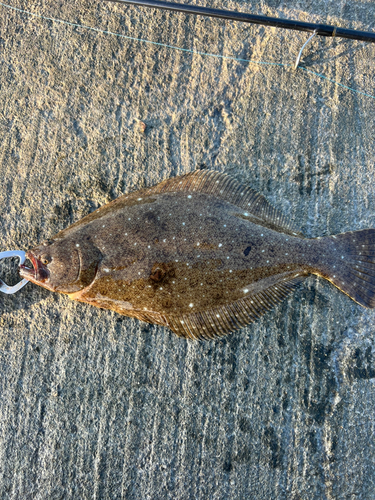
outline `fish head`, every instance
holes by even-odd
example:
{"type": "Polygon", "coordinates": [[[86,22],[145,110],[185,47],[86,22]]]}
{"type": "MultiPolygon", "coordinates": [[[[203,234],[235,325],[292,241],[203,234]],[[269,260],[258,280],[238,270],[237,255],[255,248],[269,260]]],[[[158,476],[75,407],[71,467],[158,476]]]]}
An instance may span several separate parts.
{"type": "Polygon", "coordinates": [[[93,258],[92,253],[86,251],[80,248],[80,244],[70,240],[61,239],[63,240],[49,240],[37,246],[26,253],[26,258],[31,261],[33,268],[30,268],[25,265],[21,265],[19,273],[24,278],[51,291],[55,291],[63,293],[73,293],[83,289],[93,280],[97,267],[97,259],[93,258]]]}

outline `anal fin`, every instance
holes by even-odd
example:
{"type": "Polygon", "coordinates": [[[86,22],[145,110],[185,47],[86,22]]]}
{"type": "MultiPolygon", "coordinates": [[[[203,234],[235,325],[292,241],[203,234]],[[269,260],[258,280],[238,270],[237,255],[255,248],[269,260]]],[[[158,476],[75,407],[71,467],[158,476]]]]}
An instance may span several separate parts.
{"type": "Polygon", "coordinates": [[[224,336],[253,322],[281,302],[293,291],[294,291],[308,275],[305,271],[297,271],[275,283],[261,290],[248,295],[246,297],[229,304],[201,312],[185,314],[180,316],[174,315],[166,315],[165,318],[169,326],[178,336],[193,339],[211,339],[224,336]]]}

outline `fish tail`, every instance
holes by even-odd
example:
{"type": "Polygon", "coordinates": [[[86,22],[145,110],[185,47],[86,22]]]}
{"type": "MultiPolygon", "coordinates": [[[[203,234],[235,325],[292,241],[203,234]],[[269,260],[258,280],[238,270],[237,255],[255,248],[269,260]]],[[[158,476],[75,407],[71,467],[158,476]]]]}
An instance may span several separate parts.
{"type": "Polygon", "coordinates": [[[359,231],[343,233],[335,236],[329,236],[320,240],[326,242],[325,249],[329,255],[330,265],[325,268],[325,272],[321,274],[355,301],[364,307],[375,308],[375,229],[367,229],[359,231]]]}

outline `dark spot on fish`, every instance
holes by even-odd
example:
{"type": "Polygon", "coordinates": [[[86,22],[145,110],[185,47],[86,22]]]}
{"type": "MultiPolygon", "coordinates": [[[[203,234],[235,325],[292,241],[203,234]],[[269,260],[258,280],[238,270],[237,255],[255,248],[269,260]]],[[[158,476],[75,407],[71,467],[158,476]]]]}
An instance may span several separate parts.
{"type": "Polygon", "coordinates": [[[247,256],[248,256],[251,250],[251,246],[248,246],[244,251],[244,255],[247,256]]]}
{"type": "Polygon", "coordinates": [[[166,274],[166,270],[162,268],[159,266],[154,266],[151,271],[150,275],[150,279],[151,279],[156,282],[159,282],[163,280],[166,274]]]}
{"type": "Polygon", "coordinates": [[[206,279],[207,284],[210,285],[214,285],[216,282],[217,281],[217,277],[214,275],[208,275],[206,279]]]}
{"type": "Polygon", "coordinates": [[[146,214],[144,218],[144,223],[147,224],[153,224],[156,226],[158,225],[158,221],[157,214],[153,212],[150,212],[146,214]]]}
{"type": "Polygon", "coordinates": [[[169,309],[172,305],[172,302],[170,298],[166,298],[166,299],[162,301],[162,305],[165,309],[169,309]]]}

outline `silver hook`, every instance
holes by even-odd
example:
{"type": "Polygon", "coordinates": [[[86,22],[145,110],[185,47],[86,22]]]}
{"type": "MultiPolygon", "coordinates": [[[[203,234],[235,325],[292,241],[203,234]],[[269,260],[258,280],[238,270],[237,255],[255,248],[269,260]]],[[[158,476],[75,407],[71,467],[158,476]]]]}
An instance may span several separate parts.
{"type": "Polygon", "coordinates": [[[294,67],[295,71],[297,69],[301,58],[302,53],[307,44],[317,35],[317,31],[314,31],[314,32],[303,45],[296,59],[294,67]]]}
{"type": "MultiPolygon", "coordinates": [[[[28,283],[29,280],[23,279],[17,284],[13,286],[9,286],[0,279],[0,291],[6,294],[13,294],[19,290],[28,283]]],[[[0,252],[0,260],[7,258],[14,257],[19,257],[20,265],[24,264],[26,259],[26,255],[24,251],[14,250],[16,251],[8,251],[0,252]]]]}

